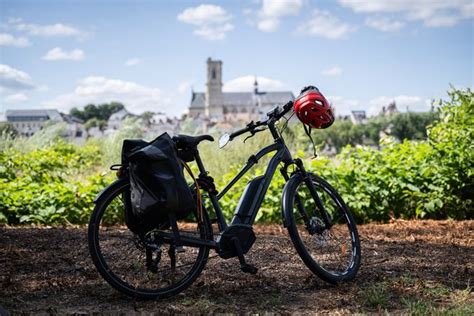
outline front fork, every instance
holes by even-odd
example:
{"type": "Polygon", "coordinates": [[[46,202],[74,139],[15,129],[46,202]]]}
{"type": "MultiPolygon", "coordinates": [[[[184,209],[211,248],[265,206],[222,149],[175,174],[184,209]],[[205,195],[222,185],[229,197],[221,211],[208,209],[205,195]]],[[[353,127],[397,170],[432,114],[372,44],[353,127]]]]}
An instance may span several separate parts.
{"type": "MultiPolygon", "coordinates": [[[[318,209],[324,225],[323,229],[319,228],[316,224],[312,218],[311,214],[309,216],[297,192],[296,191],[295,201],[300,214],[304,221],[308,230],[311,234],[316,233],[322,233],[323,231],[332,227],[332,223],[331,219],[326,210],[316,190],[313,182],[309,173],[305,169],[303,163],[301,159],[294,159],[293,163],[297,166],[298,171],[301,175],[310,192],[311,196],[315,202],[318,209]]],[[[280,171],[286,182],[289,180],[289,176],[287,170],[289,164],[287,163],[280,171]]]]}

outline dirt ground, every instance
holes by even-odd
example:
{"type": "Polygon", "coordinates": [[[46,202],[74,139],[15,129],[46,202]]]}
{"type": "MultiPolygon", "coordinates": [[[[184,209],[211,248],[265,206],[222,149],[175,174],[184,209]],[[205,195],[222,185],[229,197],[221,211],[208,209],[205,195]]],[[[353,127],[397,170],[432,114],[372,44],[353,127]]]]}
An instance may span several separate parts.
{"type": "Polygon", "coordinates": [[[0,227],[0,305],[13,314],[75,314],[104,313],[108,314],[191,313],[298,313],[323,314],[380,313],[386,311],[396,314],[474,314],[474,294],[471,289],[474,282],[474,221],[396,221],[389,224],[372,224],[359,226],[362,248],[362,266],[355,281],[337,286],[329,285],[311,274],[299,258],[293,247],[286,231],[279,226],[256,226],[257,240],[247,259],[260,269],[255,276],[241,272],[236,259],[223,260],[217,257],[210,259],[204,272],[191,287],[176,297],[160,301],[142,301],[129,298],[119,293],[107,284],[98,274],[89,257],[87,246],[86,228],[16,228],[0,227]]]}

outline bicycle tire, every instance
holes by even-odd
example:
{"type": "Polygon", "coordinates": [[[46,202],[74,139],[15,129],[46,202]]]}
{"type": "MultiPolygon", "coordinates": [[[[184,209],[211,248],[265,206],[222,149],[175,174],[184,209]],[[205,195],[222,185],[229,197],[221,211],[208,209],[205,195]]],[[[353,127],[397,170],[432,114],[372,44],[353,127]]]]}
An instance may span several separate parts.
{"type": "MultiPolygon", "coordinates": [[[[295,203],[297,192],[299,199],[301,194],[298,191],[302,185],[306,186],[303,176],[299,174],[294,174],[285,186],[282,202],[282,206],[288,231],[294,246],[305,265],[316,275],[328,283],[335,284],[354,279],[360,266],[361,256],[361,250],[359,237],[356,225],[353,217],[348,207],[335,189],[331,185],[321,178],[313,174],[308,174],[313,183],[318,195],[325,194],[334,202],[340,217],[346,220],[346,224],[351,242],[351,247],[350,262],[342,272],[332,270],[322,264],[322,260],[327,255],[323,253],[317,257],[308,247],[308,243],[311,248],[313,243],[318,245],[318,238],[324,239],[322,237],[324,233],[310,233],[307,227],[303,227],[299,218],[296,218],[295,203]]],[[[340,231],[344,231],[344,225],[335,223],[330,230],[336,227],[340,231]]],[[[343,255],[349,247],[345,246],[346,250],[341,246],[340,248],[343,255]]],[[[327,232],[326,236],[334,233],[327,232]]],[[[311,200],[316,204],[311,196],[311,200]]],[[[329,214],[332,218],[334,215],[329,214]]],[[[329,238],[324,241],[328,242],[329,238]]],[[[331,258],[326,261],[330,262],[331,258]]]]}
{"type": "MultiPolygon", "coordinates": [[[[115,289],[131,297],[143,299],[161,299],[173,296],[184,290],[191,285],[200,274],[205,266],[209,255],[209,247],[203,246],[199,247],[196,259],[191,268],[179,282],[166,287],[153,289],[137,287],[124,280],[113,271],[109,266],[112,262],[107,262],[103,254],[99,240],[103,215],[107,208],[116,198],[129,189],[130,185],[128,179],[121,179],[116,181],[104,190],[96,201],[96,205],[93,211],[88,228],[88,239],[89,251],[93,262],[101,276],[115,289]]],[[[198,229],[201,238],[210,239],[212,235],[212,229],[206,212],[204,212],[204,217],[203,224],[198,229]]],[[[120,251],[126,252],[126,248],[120,251]]],[[[128,229],[124,228],[131,234],[128,229]]]]}

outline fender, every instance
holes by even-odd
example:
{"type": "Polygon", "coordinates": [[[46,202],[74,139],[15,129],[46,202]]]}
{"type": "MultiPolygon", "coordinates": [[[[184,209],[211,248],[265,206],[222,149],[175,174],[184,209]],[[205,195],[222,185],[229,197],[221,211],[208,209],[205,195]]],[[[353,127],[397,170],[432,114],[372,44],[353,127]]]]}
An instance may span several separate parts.
{"type": "Polygon", "coordinates": [[[290,192],[293,192],[296,186],[302,181],[302,176],[298,173],[294,173],[286,183],[283,189],[281,205],[281,209],[283,222],[283,225],[286,229],[290,225],[292,206],[294,197],[290,196],[290,192]]]}
{"type": "Polygon", "coordinates": [[[130,183],[129,182],[128,178],[122,178],[115,181],[103,189],[97,195],[93,201],[96,205],[103,195],[104,195],[109,191],[113,191],[117,190],[126,185],[130,183]]]}

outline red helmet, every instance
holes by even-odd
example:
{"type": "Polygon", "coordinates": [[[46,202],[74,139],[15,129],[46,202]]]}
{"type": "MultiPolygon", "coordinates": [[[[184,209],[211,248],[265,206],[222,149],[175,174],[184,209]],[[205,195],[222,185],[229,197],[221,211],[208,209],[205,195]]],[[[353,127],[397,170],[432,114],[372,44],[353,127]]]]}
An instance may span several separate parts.
{"type": "Polygon", "coordinates": [[[334,115],[333,110],[324,96],[319,91],[317,87],[309,86],[302,89],[300,94],[294,102],[294,111],[301,122],[313,128],[323,129],[332,125],[334,121],[334,115]]]}

